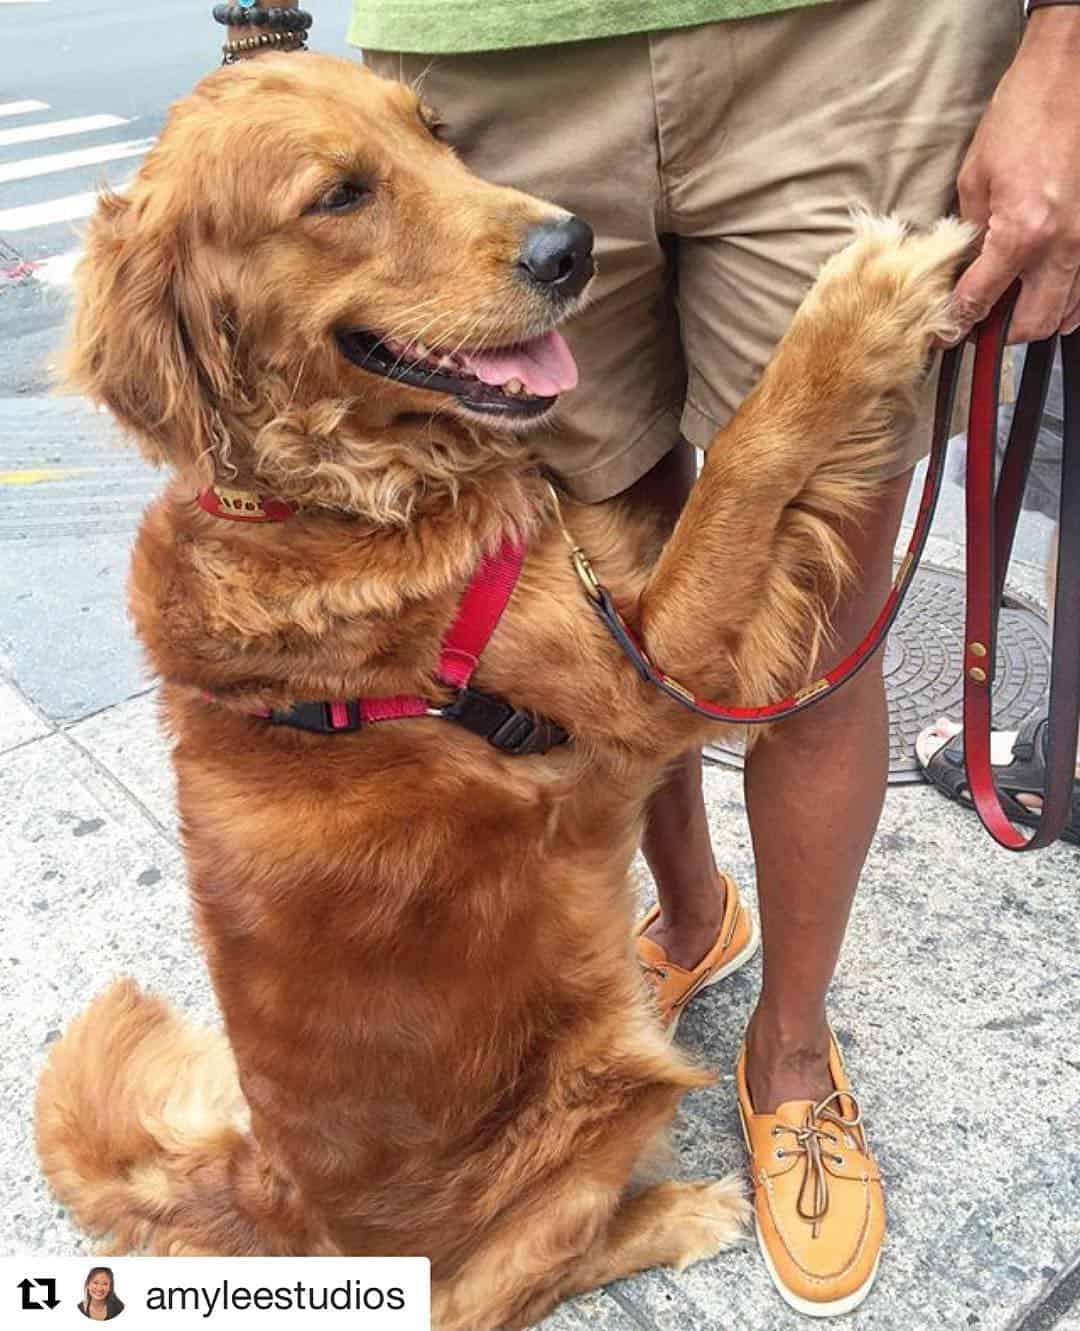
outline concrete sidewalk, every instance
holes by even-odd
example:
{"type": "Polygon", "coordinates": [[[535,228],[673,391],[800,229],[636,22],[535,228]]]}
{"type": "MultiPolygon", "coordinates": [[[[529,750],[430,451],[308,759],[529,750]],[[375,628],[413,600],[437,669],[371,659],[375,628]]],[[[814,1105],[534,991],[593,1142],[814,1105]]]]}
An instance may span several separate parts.
{"type": "MultiPolygon", "coordinates": [[[[972,816],[923,786],[891,789],[856,904],[830,1010],[886,1176],[891,1229],[878,1287],[864,1307],[841,1323],[862,1330],[1080,1331],[1080,849],[1063,845],[1027,858],[997,850],[972,816]]],[[[6,621],[0,631],[0,869],[6,900],[0,1069],[1,1252],[65,1254],[83,1250],[83,1241],[40,1181],[32,1144],[31,1111],[34,1081],[49,1044],[110,976],[128,972],[199,1017],[214,1019],[213,1001],[191,933],[166,747],[158,730],[151,682],[139,679],[118,607],[124,555],[134,515],[157,481],[137,474],[128,455],[94,456],[67,484],[73,513],[83,511],[77,486],[122,476],[132,502],[111,509],[110,529],[86,531],[80,570],[93,570],[97,599],[80,619],[78,599],[59,595],[56,568],[58,491],[41,490],[52,516],[5,542],[0,568],[0,605],[25,596],[38,613],[19,612],[17,642],[6,621]],[[95,663],[85,687],[50,690],[50,671],[76,682],[86,658],[95,663]],[[93,609],[112,598],[116,619],[93,609]]],[[[551,1331],[780,1331],[806,1325],[777,1299],[751,1239],[742,1248],[680,1275],[657,1270],[565,1306],[544,1325],[551,1331]]],[[[688,1099],[679,1132],[679,1160],[684,1174],[716,1176],[743,1164],[730,1069],[759,982],[757,962],[696,1001],[680,1028],[683,1041],[722,1071],[718,1086],[688,1099]]],[[[706,780],[715,845],[753,899],[753,870],[737,773],[711,767],[706,780]]],[[[35,431],[11,430],[6,455],[0,409],[0,469],[43,465],[35,450],[56,405],[36,407],[35,431]]],[[[959,547],[938,535],[929,554],[937,563],[955,562],[959,547]]],[[[1020,567],[1020,591],[1038,594],[1038,571],[1020,567]]],[[[100,431],[80,415],[88,445],[100,431]]],[[[65,465],[70,462],[71,423],[64,430],[65,465]]],[[[806,799],[815,800],[813,773],[807,773],[806,799]]]]}

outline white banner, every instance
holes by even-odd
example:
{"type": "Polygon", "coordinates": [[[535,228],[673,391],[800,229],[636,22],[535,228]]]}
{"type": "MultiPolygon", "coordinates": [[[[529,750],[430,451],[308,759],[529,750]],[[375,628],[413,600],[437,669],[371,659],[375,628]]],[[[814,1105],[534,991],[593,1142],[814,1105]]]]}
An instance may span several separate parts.
{"type": "Polygon", "coordinates": [[[430,1262],[425,1258],[269,1258],[45,1257],[0,1258],[0,1324],[8,1331],[67,1331],[95,1320],[116,1321],[118,1331],[192,1331],[196,1328],[236,1328],[277,1327],[304,1331],[348,1325],[355,1331],[430,1331],[430,1262]]]}

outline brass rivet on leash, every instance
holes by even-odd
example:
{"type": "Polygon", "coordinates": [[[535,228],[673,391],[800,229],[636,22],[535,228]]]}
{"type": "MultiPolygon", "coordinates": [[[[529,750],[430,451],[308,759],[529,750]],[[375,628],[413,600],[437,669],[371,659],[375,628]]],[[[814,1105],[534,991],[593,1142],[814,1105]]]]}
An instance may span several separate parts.
{"type": "Polygon", "coordinates": [[[822,677],[801,689],[797,691],[794,696],[798,702],[803,702],[829,688],[829,679],[822,677]]]}
{"type": "Polygon", "coordinates": [[[979,642],[972,642],[968,649],[971,655],[979,658],[987,656],[987,649],[985,645],[979,642]]]}
{"type": "Polygon", "coordinates": [[[685,699],[691,702],[694,702],[694,696],[685,686],[665,675],[662,680],[667,688],[672,689],[685,699]]]}
{"type": "Polygon", "coordinates": [[[987,678],[986,672],[981,667],[973,667],[968,670],[968,677],[973,681],[980,684],[985,682],[987,678]]]}

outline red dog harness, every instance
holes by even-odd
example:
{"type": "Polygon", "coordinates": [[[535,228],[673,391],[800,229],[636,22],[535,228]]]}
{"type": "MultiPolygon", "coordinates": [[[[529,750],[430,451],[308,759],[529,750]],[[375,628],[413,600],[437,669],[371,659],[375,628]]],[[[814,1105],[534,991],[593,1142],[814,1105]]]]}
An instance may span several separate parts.
{"type": "MultiPolygon", "coordinates": [[[[405,694],[381,697],[296,703],[290,708],[252,713],[271,722],[323,734],[350,732],[383,721],[434,716],[454,723],[483,738],[500,751],[513,755],[542,754],[567,741],[567,732],[550,719],[515,706],[499,696],[471,687],[470,681],[482,653],[494,633],[516,585],[524,561],[526,544],[506,537],[497,551],[483,558],[468,585],[442,645],[436,678],[455,692],[449,704],[437,704],[418,695],[405,694]]],[[[198,495],[199,507],[216,516],[247,522],[285,521],[297,511],[293,504],[248,492],[214,487],[198,495]]]]}

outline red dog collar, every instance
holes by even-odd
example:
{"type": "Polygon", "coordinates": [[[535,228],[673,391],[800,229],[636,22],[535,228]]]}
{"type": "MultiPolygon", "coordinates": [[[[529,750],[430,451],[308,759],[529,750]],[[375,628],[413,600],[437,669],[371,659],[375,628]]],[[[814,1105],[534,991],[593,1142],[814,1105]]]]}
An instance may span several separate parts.
{"type": "Polygon", "coordinates": [[[218,517],[245,522],[280,522],[292,517],[298,507],[291,502],[245,490],[215,486],[210,486],[198,495],[197,502],[204,511],[218,517]]]}

